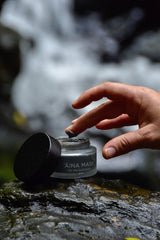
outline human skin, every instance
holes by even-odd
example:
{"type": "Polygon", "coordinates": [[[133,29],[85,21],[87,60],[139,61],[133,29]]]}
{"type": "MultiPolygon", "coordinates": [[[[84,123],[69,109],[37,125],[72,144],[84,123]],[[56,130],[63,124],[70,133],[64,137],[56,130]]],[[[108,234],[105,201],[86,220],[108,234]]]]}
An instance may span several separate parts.
{"type": "Polygon", "coordinates": [[[102,151],[103,157],[107,159],[127,153],[133,150],[143,148],[160,149],[160,93],[148,88],[139,86],[133,86],[119,83],[111,82],[105,82],[87,90],[72,104],[73,108],[78,109],[82,108],[88,105],[93,101],[97,101],[104,97],[108,99],[104,101],[104,102],[91,110],[82,115],[78,118],[72,121],[72,125],[66,128],[65,132],[71,131],[77,135],[89,128],[96,126],[97,129],[105,130],[127,126],[138,125],[139,127],[136,131],[129,132],[114,138],[107,142],[104,146],[102,151]]]}

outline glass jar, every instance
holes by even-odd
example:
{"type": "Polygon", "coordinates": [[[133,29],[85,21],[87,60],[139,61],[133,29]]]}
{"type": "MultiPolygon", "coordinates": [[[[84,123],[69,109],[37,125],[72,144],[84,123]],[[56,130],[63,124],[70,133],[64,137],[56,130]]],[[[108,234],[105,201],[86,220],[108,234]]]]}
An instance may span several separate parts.
{"type": "Polygon", "coordinates": [[[90,142],[88,138],[84,138],[80,139],[76,138],[69,138],[61,137],[57,139],[61,146],[61,155],[59,159],[58,164],[55,170],[51,175],[50,177],[67,179],[71,179],[89,177],[95,175],[97,171],[96,156],[96,149],[95,147],[90,145],[90,142]]]}

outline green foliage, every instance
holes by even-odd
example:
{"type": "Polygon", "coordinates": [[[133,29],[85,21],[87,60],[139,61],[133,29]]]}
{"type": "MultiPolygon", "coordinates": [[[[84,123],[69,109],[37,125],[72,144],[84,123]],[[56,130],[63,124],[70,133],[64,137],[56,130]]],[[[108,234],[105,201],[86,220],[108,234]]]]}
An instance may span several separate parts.
{"type": "Polygon", "coordinates": [[[14,156],[14,152],[8,152],[0,151],[0,185],[5,182],[12,179],[15,179],[15,177],[13,169],[14,156]]]}

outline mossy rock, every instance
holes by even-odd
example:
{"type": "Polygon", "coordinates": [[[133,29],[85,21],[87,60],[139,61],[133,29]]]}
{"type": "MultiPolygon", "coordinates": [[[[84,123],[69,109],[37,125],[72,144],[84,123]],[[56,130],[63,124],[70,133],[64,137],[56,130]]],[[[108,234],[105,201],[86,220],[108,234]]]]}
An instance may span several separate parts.
{"type": "Polygon", "coordinates": [[[36,186],[25,186],[23,183],[16,180],[4,184],[0,190],[0,233],[1,239],[9,240],[10,239],[30,239],[34,240],[39,239],[69,240],[73,239],[79,240],[92,239],[90,240],[123,239],[136,238],[142,240],[160,239],[160,192],[154,192],[137,187],[120,180],[108,180],[99,176],[95,177],[70,181],[51,180],[44,185],[36,186]]]}

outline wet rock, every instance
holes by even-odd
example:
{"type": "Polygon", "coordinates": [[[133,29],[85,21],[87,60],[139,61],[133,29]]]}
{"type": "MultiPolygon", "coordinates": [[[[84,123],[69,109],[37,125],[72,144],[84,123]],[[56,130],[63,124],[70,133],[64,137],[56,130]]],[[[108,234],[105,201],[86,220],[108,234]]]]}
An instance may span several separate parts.
{"type": "Polygon", "coordinates": [[[14,181],[4,184],[0,191],[0,229],[1,239],[62,239],[75,239],[79,240],[88,239],[125,239],[128,237],[133,237],[141,239],[160,239],[160,219],[159,214],[160,210],[160,206],[159,202],[160,192],[153,192],[131,185],[119,180],[107,180],[99,176],[98,177],[68,181],[51,181],[47,184],[42,186],[35,186],[29,187],[18,181],[14,181]]]}
{"type": "Polygon", "coordinates": [[[10,138],[10,134],[6,133],[10,127],[11,132],[13,127],[13,122],[12,115],[14,110],[13,105],[11,101],[11,90],[13,83],[14,79],[18,74],[20,70],[21,61],[20,52],[20,36],[14,31],[0,23],[0,130],[0,138],[4,140],[0,140],[0,146],[7,138],[8,143],[10,138]]]}
{"type": "Polygon", "coordinates": [[[14,79],[18,74],[20,70],[20,49],[19,44],[20,40],[20,36],[14,31],[0,23],[0,88],[1,98],[9,95],[10,93],[11,86],[14,79]]]}
{"type": "Polygon", "coordinates": [[[0,3],[0,12],[3,6],[3,3],[7,0],[1,0],[0,3]]]}
{"type": "MultiPolygon", "coordinates": [[[[3,152],[6,151],[5,155],[8,156],[14,153],[13,152],[19,143],[19,137],[22,140],[25,135],[21,127],[21,131],[15,120],[18,118],[20,120],[18,113],[16,112],[11,99],[11,94],[13,83],[17,75],[19,74],[21,66],[21,55],[20,46],[23,40],[25,41],[20,34],[6,25],[4,25],[0,20],[0,150],[1,154],[0,158],[1,166],[3,161],[3,152]]],[[[13,155],[11,160],[13,161],[13,155]]]]}
{"type": "MultiPolygon", "coordinates": [[[[72,14],[71,1],[64,1],[54,0],[54,5],[52,0],[45,1],[36,1],[32,2],[15,0],[6,2],[1,12],[1,23],[8,33],[7,27],[13,30],[13,39],[17,31],[17,35],[21,35],[25,38],[21,45],[22,67],[19,74],[15,80],[12,90],[12,97],[13,103],[18,112],[11,108],[10,103],[10,84],[3,82],[3,92],[0,85],[0,100],[6,96],[8,102],[2,105],[0,101],[0,120],[0,143],[8,154],[12,146],[15,150],[15,145],[21,144],[27,137],[21,135],[20,131],[32,133],[39,131],[45,131],[55,137],[64,136],[64,130],[70,123],[72,119],[76,118],[87,110],[75,111],[71,108],[71,102],[85,90],[91,86],[96,85],[104,81],[116,81],[136,85],[142,85],[157,89],[159,85],[160,68],[159,65],[151,63],[147,58],[142,58],[138,57],[134,59],[122,61],[118,64],[105,64],[105,62],[112,61],[118,61],[121,50],[121,44],[123,41],[123,48],[127,40],[133,36],[135,37],[135,30],[140,22],[144,8],[139,5],[133,6],[133,1],[111,1],[77,1],[81,4],[102,4],[101,9],[111,13],[111,8],[119,12],[110,15],[110,20],[100,21],[96,14],[83,19],[83,25],[81,21],[77,24],[77,18],[72,14]],[[113,6],[110,8],[104,7],[104,4],[109,4],[113,6]],[[21,142],[20,137],[26,137],[21,142]],[[132,5],[128,9],[127,4],[132,5]],[[75,25],[80,27],[75,29],[75,25]]],[[[139,172],[145,170],[144,163],[140,169],[140,163],[148,154],[142,155],[141,153],[124,156],[120,159],[116,159],[111,162],[102,159],[102,147],[107,140],[125,132],[131,129],[111,130],[103,133],[97,130],[92,129],[85,132],[88,138],[92,137],[98,150],[98,166],[109,174],[116,173],[118,176],[125,172],[129,175],[135,170],[139,172]]],[[[7,74],[7,80],[12,73],[12,79],[18,74],[18,63],[17,70],[13,67],[12,60],[9,65],[10,70],[6,67],[1,67],[1,59],[0,62],[0,76],[7,74]]],[[[159,12],[156,6],[156,0],[149,3],[144,2],[152,14],[150,20],[156,17],[155,11],[151,11],[152,7],[157,10],[159,17],[159,12]]],[[[149,175],[156,176],[154,169],[156,169],[158,175],[159,167],[151,169],[149,164],[148,170],[149,175]]],[[[2,48],[10,40],[12,40],[12,33],[11,37],[7,37],[7,41],[2,41],[2,48]]],[[[9,52],[6,55],[6,64],[8,64],[7,59],[11,60],[9,52]]],[[[141,183],[143,174],[139,178],[141,183]]],[[[18,40],[16,37],[15,46],[18,40]]],[[[0,39],[4,35],[0,34],[0,39]]],[[[158,185],[157,176],[155,178],[158,185]]]]}

